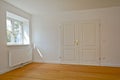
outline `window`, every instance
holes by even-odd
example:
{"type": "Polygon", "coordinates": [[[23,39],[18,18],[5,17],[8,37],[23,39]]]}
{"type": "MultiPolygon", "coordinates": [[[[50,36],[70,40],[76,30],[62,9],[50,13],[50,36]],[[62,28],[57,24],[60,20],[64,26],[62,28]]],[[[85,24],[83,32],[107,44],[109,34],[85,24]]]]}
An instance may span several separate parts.
{"type": "Polygon", "coordinates": [[[6,24],[7,28],[6,26],[7,32],[7,45],[23,45],[30,44],[29,37],[29,21],[28,20],[21,17],[12,13],[8,12],[7,13],[6,20],[6,24]]]}

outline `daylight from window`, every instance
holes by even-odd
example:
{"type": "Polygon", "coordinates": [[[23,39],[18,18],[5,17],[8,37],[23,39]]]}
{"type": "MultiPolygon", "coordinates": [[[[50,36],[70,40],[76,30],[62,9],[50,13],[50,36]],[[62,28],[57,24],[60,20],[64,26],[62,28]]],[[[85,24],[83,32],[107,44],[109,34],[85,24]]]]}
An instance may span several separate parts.
{"type": "Polygon", "coordinates": [[[6,26],[7,30],[7,45],[23,45],[30,44],[29,37],[29,21],[28,20],[21,17],[12,13],[8,12],[7,13],[6,20],[6,24],[7,28],[6,26]]]}

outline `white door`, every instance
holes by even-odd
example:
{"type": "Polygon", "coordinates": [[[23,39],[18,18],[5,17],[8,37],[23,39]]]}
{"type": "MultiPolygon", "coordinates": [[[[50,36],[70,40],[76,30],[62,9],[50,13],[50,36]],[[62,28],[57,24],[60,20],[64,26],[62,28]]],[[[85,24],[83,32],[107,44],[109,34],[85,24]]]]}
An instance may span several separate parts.
{"type": "Polygon", "coordinates": [[[62,33],[61,31],[62,35],[62,44],[61,49],[62,47],[62,53],[61,51],[62,55],[62,58],[61,56],[62,60],[62,63],[65,63],[68,64],[66,63],[71,64],[75,64],[76,62],[77,61],[78,61],[76,57],[77,57],[76,53],[75,42],[74,44],[75,38],[75,25],[73,24],[65,24],[63,25],[62,26],[62,33]]]}
{"type": "Polygon", "coordinates": [[[62,47],[61,45],[62,49],[61,49],[62,51],[62,63],[75,64],[91,65],[99,65],[99,55],[100,57],[99,52],[99,24],[95,22],[89,22],[85,23],[71,24],[64,24],[62,27],[62,47]]]}
{"type": "Polygon", "coordinates": [[[95,22],[89,22],[87,23],[82,23],[77,27],[79,28],[78,31],[79,29],[78,34],[78,40],[80,40],[79,45],[78,53],[80,56],[80,64],[87,65],[99,65],[100,62],[98,61],[100,61],[99,58],[100,57],[99,52],[99,24],[95,22]]]}

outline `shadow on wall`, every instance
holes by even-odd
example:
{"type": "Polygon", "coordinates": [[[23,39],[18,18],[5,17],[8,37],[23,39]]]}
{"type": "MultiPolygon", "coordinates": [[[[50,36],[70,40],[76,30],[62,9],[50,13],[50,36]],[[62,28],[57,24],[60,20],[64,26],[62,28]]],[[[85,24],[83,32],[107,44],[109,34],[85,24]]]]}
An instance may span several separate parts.
{"type": "Polygon", "coordinates": [[[42,62],[44,62],[43,57],[44,59],[44,56],[40,49],[34,44],[33,45],[33,60],[39,62],[37,61],[42,62]],[[34,60],[34,58],[35,56],[37,60],[34,60]]]}

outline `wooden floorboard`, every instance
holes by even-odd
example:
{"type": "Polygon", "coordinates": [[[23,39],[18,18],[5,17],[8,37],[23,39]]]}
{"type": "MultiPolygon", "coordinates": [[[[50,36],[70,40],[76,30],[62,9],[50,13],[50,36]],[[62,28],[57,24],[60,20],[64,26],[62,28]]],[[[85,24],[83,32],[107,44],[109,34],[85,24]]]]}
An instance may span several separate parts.
{"type": "Polygon", "coordinates": [[[32,63],[30,64],[15,70],[9,72],[4,74],[0,75],[0,80],[120,80],[120,69],[119,67],[113,68],[115,67],[105,67],[89,66],[74,65],[70,65],[56,64],[50,64],[36,63],[32,63]]]}

